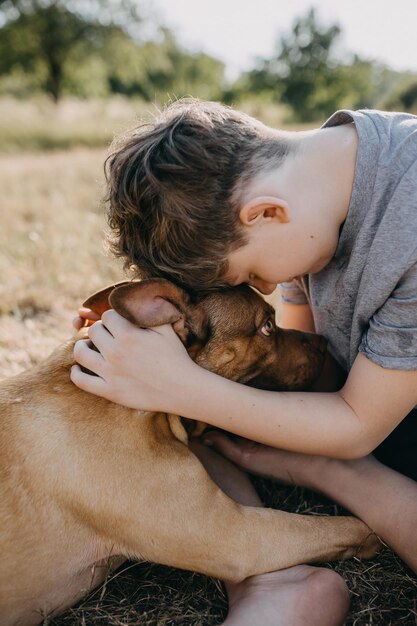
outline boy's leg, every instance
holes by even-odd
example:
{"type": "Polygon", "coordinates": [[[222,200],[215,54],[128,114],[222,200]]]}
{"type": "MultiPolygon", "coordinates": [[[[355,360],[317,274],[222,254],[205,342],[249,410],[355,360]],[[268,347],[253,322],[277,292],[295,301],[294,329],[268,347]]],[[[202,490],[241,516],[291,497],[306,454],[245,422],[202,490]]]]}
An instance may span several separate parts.
{"type": "MultiPolygon", "coordinates": [[[[207,436],[215,448],[235,463],[252,473],[276,479],[284,483],[301,485],[322,493],[343,506],[361,519],[417,573],[417,535],[415,531],[417,520],[417,482],[378,461],[373,455],[361,459],[348,461],[294,453],[276,449],[242,439],[233,440],[221,433],[213,431],[207,436]]],[[[414,452],[414,469],[417,465],[417,446],[414,452]]]]}
{"type": "MultiPolygon", "coordinates": [[[[239,584],[225,584],[229,600],[229,612],[224,626],[320,626],[337,626],[343,624],[349,607],[349,600],[347,588],[342,578],[331,570],[303,565],[250,578],[239,584]]],[[[214,481],[221,487],[224,492],[238,502],[247,506],[263,506],[248,476],[223,457],[193,440],[190,447],[200,460],[214,481]]]]}

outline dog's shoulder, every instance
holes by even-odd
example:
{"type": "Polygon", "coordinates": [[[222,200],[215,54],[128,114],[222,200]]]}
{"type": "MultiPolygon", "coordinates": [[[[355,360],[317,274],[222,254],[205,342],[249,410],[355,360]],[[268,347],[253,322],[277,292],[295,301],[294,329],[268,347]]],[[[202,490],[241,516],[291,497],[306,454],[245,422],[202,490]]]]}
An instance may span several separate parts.
{"type": "Polygon", "coordinates": [[[87,329],[82,329],[71,338],[54,349],[52,353],[40,362],[27,370],[18,374],[0,381],[0,406],[18,405],[23,399],[34,394],[38,394],[41,389],[60,384],[65,385],[70,384],[69,371],[71,367],[75,362],[73,352],[75,342],[80,339],[84,339],[88,338],[87,329]]]}

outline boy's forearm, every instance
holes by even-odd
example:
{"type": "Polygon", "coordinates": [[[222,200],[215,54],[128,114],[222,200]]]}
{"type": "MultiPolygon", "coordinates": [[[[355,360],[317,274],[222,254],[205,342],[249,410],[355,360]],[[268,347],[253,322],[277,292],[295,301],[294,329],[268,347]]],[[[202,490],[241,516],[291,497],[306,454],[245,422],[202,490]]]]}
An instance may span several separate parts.
{"type": "Polygon", "coordinates": [[[311,454],[330,456],[336,458],[353,458],[363,456],[370,451],[364,447],[361,421],[338,393],[278,392],[263,391],[235,383],[196,366],[193,376],[185,381],[178,402],[179,413],[184,416],[202,421],[247,438],[276,447],[311,454]]]}

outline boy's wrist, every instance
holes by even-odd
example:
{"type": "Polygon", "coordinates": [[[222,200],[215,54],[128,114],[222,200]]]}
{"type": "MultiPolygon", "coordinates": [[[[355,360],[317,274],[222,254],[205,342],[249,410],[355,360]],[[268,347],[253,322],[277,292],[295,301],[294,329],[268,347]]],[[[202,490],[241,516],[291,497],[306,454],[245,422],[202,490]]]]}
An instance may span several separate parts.
{"type": "Polygon", "coordinates": [[[175,413],[191,419],[202,419],[201,415],[202,403],[200,390],[205,388],[207,381],[207,377],[210,373],[190,359],[190,363],[188,364],[186,369],[182,370],[181,377],[175,385],[171,395],[172,403],[167,412],[173,413],[175,408],[175,413]]]}
{"type": "MultiPolygon", "coordinates": [[[[170,399],[170,406],[167,412],[175,413],[184,417],[207,423],[214,426],[223,427],[225,419],[224,410],[227,414],[227,404],[230,400],[230,385],[236,385],[232,381],[200,366],[190,359],[189,367],[181,370],[181,378],[176,386],[173,394],[170,399]]],[[[236,395],[236,389],[232,390],[236,395]]],[[[236,396],[236,401],[240,400],[236,396]]]]}

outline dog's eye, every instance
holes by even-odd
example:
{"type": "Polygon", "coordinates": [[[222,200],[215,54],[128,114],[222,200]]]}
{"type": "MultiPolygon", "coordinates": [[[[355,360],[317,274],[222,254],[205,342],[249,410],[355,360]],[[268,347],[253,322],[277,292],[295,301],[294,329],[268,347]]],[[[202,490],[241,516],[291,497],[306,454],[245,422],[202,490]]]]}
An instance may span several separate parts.
{"type": "Polygon", "coordinates": [[[263,326],[261,327],[260,331],[263,335],[268,336],[269,336],[274,333],[275,328],[273,323],[271,320],[267,320],[263,326]]]}

